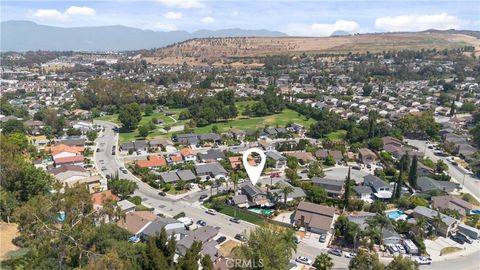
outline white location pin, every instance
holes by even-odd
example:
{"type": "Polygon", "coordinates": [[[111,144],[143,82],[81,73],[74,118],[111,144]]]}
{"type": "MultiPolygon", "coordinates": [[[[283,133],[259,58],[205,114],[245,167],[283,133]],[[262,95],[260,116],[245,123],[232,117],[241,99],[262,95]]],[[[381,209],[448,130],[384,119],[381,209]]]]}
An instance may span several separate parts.
{"type": "Polygon", "coordinates": [[[243,157],[243,164],[246,171],[253,185],[255,185],[261,175],[263,169],[265,165],[266,159],[266,157],[264,153],[261,149],[257,148],[251,148],[244,152],[243,157]],[[257,153],[261,158],[261,162],[255,166],[251,166],[248,162],[248,156],[252,153],[257,153]]]}

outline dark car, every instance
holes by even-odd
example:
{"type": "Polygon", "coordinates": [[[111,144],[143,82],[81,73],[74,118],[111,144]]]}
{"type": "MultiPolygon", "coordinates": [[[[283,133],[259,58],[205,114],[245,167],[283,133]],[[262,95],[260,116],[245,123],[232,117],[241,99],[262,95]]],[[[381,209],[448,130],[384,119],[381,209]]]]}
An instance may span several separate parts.
{"type": "Polygon", "coordinates": [[[207,197],[208,199],[208,195],[204,194],[199,197],[199,201],[203,202],[207,197]]]}
{"type": "Polygon", "coordinates": [[[224,236],[219,237],[216,241],[219,245],[220,244],[223,243],[226,239],[226,237],[224,236]]]}
{"type": "Polygon", "coordinates": [[[328,252],[329,253],[333,255],[342,257],[342,251],[339,249],[329,249],[328,252]]]}
{"type": "Polygon", "coordinates": [[[236,218],[230,218],[229,221],[231,221],[231,222],[239,224],[240,222],[240,220],[236,218]]]}
{"type": "Polygon", "coordinates": [[[198,220],[197,223],[198,225],[202,226],[206,226],[207,225],[206,221],[202,220],[198,220]]]}
{"type": "Polygon", "coordinates": [[[246,237],[244,235],[240,234],[236,234],[234,238],[240,241],[246,241],[246,237]]]}
{"type": "Polygon", "coordinates": [[[326,240],[326,234],[321,234],[319,238],[319,242],[324,243],[326,240]]]}
{"type": "Polygon", "coordinates": [[[167,194],[166,193],[162,191],[163,192],[160,192],[157,194],[163,197],[165,197],[167,194]]]}

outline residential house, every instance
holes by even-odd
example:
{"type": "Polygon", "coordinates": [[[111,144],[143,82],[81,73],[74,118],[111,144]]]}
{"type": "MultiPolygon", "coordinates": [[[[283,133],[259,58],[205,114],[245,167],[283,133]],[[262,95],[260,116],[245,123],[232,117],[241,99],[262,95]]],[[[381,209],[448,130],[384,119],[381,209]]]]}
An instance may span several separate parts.
{"type": "Polygon", "coordinates": [[[458,225],[458,231],[471,238],[475,240],[476,240],[480,239],[480,230],[476,228],[469,226],[465,224],[462,223],[458,225]]]}
{"type": "Polygon", "coordinates": [[[275,148],[274,144],[271,143],[266,140],[259,140],[258,143],[265,151],[270,151],[275,150],[275,148]]]}
{"type": "Polygon", "coordinates": [[[240,188],[242,194],[247,196],[248,200],[249,206],[272,206],[270,202],[267,198],[267,197],[266,193],[262,192],[259,188],[255,186],[249,181],[244,183],[243,183],[240,188]]]}
{"type": "Polygon", "coordinates": [[[445,192],[449,193],[454,191],[454,190],[458,188],[458,184],[452,182],[446,181],[440,181],[424,176],[423,177],[419,177],[417,180],[417,188],[422,192],[431,192],[436,190],[445,192]]]}
{"type": "Polygon", "coordinates": [[[375,153],[369,149],[367,148],[361,148],[358,150],[359,154],[359,158],[362,163],[367,164],[375,163],[377,159],[377,157],[375,153]]]}
{"type": "Polygon", "coordinates": [[[184,161],[183,162],[183,157],[180,155],[172,155],[168,157],[169,161],[168,163],[171,165],[174,165],[183,163],[184,161]]]}
{"type": "Polygon", "coordinates": [[[243,166],[242,156],[235,156],[233,157],[229,157],[229,161],[232,168],[236,170],[237,169],[241,169],[243,166]]]}
{"type": "Polygon", "coordinates": [[[367,202],[371,202],[372,200],[372,189],[368,186],[354,186],[353,189],[354,192],[358,195],[360,199],[367,202]]]}
{"type": "Polygon", "coordinates": [[[187,169],[183,169],[185,170],[180,170],[176,171],[178,177],[183,181],[189,182],[191,181],[195,181],[196,179],[196,177],[191,170],[187,169]]]}
{"type": "Polygon", "coordinates": [[[156,237],[164,228],[169,238],[173,234],[176,241],[178,241],[187,236],[190,232],[185,229],[185,224],[173,218],[161,217],[157,217],[156,219],[146,225],[140,233],[140,237],[145,241],[151,237],[156,237]]]}
{"type": "Polygon", "coordinates": [[[315,156],[320,159],[325,159],[329,156],[331,156],[336,160],[334,161],[339,162],[343,160],[343,155],[341,151],[335,150],[330,150],[320,149],[315,152],[315,156]]]}
{"type": "Polygon", "coordinates": [[[368,175],[364,177],[364,186],[367,186],[373,189],[373,195],[378,199],[390,199],[393,191],[391,190],[391,186],[387,183],[378,177],[373,175],[368,175]]]}
{"type": "Polygon", "coordinates": [[[344,181],[332,179],[316,177],[312,177],[312,183],[316,186],[318,186],[324,188],[328,195],[334,197],[341,197],[344,192],[344,181]]]}
{"type": "Polygon", "coordinates": [[[199,140],[203,142],[207,141],[208,142],[212,142],[218,144],[222,143],[222,140],[220,135],[215,133],[206,133],[204,134],[199,134],[198,136],[199,140]]]}
{"type": "Polygon", "coordinates": [[[57,144],[63,144],[69,146],[75,146],[84,147],[85,145],[86,139],[80,138],[76,138],[78,139],[70,139],[62,140],[57,144]]]}
{"type": "Polygon", "coordinates": [[[55,159],[54,158],[54,163],[55,167],[57,167],[67,165],[80,165],[84,163],[84,156],[82,155],[75,155],[77,156],[63,157],[55,159]]]}
{"type": "Polygon", "coordinates": [[[302,188],[298,187],[295,187],[288,183],[282,180],[277,183],[277,184],[279,188],[270,190],[267,194],[268,198],[272,201],[274,201],[278,200],[282,202],[284,201],[284,195],[281,190],[286,186],[292,187],[293,191],[287,194],[287,202],[289,202],[295,200],[303,200],[306,196],[306,195],[302,188]]]}
{"type": "Polygon", "coordinates": [[[382,231],[381,232],[382,243],[385,245],[392,245],[401,244],[402,239],[398,233],[397,234],[393,228],[391,228],[383,227],[382,231]]]}
{"type": "Polygon", "coordinates": [[[166,171],[168,172],[163,172],[159,174],[164,183],[173,183],[179,181],[180,179],[176,173],[177,172],[171,171],[166,171]]]}
{"type": "Polygon", "coordinates": [[[124,217],[117,221],[117,225],[122,228],[127,230],[134,235],[137,236],[141,233],[150,222],[154,221],[158,217],[150,211],[133,211],[131,212],[127,212],[124,217]]]}
{"type": "Polygon", "coordinates": [[[322,233],[326,234],[332,229],[333,223],[335,216],[335,208],[303,201],[299,203],[294,215],[294,222],[296,226],[303,227],[308,231],[316,233],[322,233]]]}
{"type": "Polygon", "coordinates": [[[134,146],[136,151],[146,151],[148,147],[148,142],[145,140],[138,140],[134,141],[134,146]]]}
{"type": "Polygon", "coordinates": [[[301,164],[307,164],[316,160],[314,156],[309,152],[301,151],[297,151],[293,152],[286,152],[284,153],[288,156],[291,156],[297,158],[301,164]]]}
{"type": "Polygon", "coordinates": [[[416,218],[424,218],[428,220],[432,224],[438,224],[436,229],[440,236],[447,237],[449,233],[455,230],[459,224],[459,221],[449,216],[440,213],[432,209],[422,206],[418,206],[414,208],[412,215],[416,218]],[[438,217],[440,218],[441,222],[433,222],[438,217]]]}
{"type": "Polygon", "coordinates": [[[451,195],[447,195],[445,196],[435,196],[431,198],[432,204],[432,208],[437,209],[437,208],[442,209],[447,209],[454,210],[458,211],[462,216],[470,215],[471,211],[477,209],[473,205],[466,201],[458,197],[451,195]]]}
{"type": "Polygon", "coordinates": [[[366,230],[369,225],[368,222],[368,220],[376,215],[375,213],[360,211],[362,212],[356,212],[351,214],[347,217],[349,221],[354,223],[357,224],[362,231],[366,230]]]}
{"type": "Polygon", "coordinates": [[[304,135],[306,131],[303,125],[297,124],[298,123],[294,123],[290,126],[298,135],[302,136],[304,135]]]}
{"type": "Polygon", "coordinates": [[[214,262],[218,260],[221,255],[215,246],[218,244],[212,239],[219,233],[219,228],[213,227],[208,225],[199,228],[193,231],[188,235],[182,239],[178,241],[176,247],[177,251],[181,256],[185,255],[187,251],[195,241],[202,243],[202,250],[199,252],[203,255],[209,255],[214,262]]]}
{"type": "Polygon", "coordinates": [[[146,168],[157,168],[168,165],[166,160],[163,156],[157,155],[151,155],[146,157],[148,158],[145,160],[140,160],[136,161],[136,163],[139,167],[146,168]]]}
{"type": "Polygon", "coordinates": [[[240,141],[244,140],[245,136],[246,136],[246,132],[242,130],[238,129],[231,129],[229,132],[229,133],[231,136],[233,138],[237,140],[241,140],[240,141]]]}
{"type": "Polygon", "coordinates": [[[249,207],[248,198],[247,196],[243,194],[239,194],[239,195],[232,196],[229,201],[231,205],[241,208],[247,208],[249,207]]]}
{"type": "Polygon", "coordinates": [[[107,190],[102,192],[92,194],[91,196],[93,205],[95,209],[99,209],[103,207],[104,202],[109,199],[116,201],[119,201],[119,197],[114,194],[113,193],[111,190],[107,190]]]}
{"type": "Polygon", "coordinates": [[[219,178],[226,178],[228,173],[223,167],[220,163],[214,162],[215,163],[197,164],[196,163],[195,168],[197,176],[207,176],[218,179],[219,178]]]}
{"type": "Polygon", "coordinates": [[[133,203],[127,200],[124,200],[117,202],[117,206],[120,208],[123,213],[127,213],[135,211],[136,205],[133,203]]]}
{"type": "Polygon", "coordinates": [[[270,150],[272,151],[266,151],[265,154],[268,157],[266,158],[270,158],[274,160],[275,164],[274,168],[282,170],[286,168],[287,163],[287,159],[279,152],[275,150],[270,150]]]}
{"type": "Polygon", "coordinates": [[[169,146],[173,146],[174,144],[170,139],[162,138],[158,138],[160,139],[155,139],[149,140],[148,145],[153,148],[160,147],[165,146],[163,147],[169,146]]]}
{"type": "Polygon", "coordinates": [[[197,135],[195,134],[178,134],[175,139],[178,143],[186,145],[191,145],[189,146],[194,147],[200,143],[200,140],[199,140],[197,135]]]}
{"type": "Polygon", "coordinates": [[[223,151],[216,149],[210,149],[205,152],[201,153],[198,153],[199,159],[203,162],[209,163],[212,162],[217,162],[222,160],[226,158],[225,153],[224,155],[223,151]]]}
{"type": "Polygon", "coordinates": [[[196,160],[196,156],[193,152],[192,149],[188,148],[184,148],[180,150],[180,154],[182,155],[184,161],[188,161],[195,162],[196,160]]]}

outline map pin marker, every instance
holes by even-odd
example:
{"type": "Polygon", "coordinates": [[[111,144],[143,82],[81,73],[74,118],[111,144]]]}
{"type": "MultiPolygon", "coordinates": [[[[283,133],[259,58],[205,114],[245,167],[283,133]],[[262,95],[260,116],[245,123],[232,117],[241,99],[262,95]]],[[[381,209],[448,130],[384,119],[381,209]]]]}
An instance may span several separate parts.
{"type": "Polygon", "coordinates": [[[264,153],[261,149],[257,148],[251,148],[244,152],[243,157],[243,164],[246,171],[253,185],[255,185],[258,180],[260,177],[266,161],[266,157],[264,153]],[[250,165],[248,162],[248,156],[252,153],[257,153],[261,158],[261,162],[255,166],[250,165]]]}

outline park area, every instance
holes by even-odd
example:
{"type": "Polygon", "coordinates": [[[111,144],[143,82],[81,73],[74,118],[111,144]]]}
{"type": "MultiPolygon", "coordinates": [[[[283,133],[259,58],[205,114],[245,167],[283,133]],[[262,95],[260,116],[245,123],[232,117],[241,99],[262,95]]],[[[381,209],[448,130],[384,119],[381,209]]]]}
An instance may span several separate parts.
{"type": "MultiPolygon", "coordinates": [[[[268,126],[271,127],[283,127],[290,123],[297,123],[308,127],[316,121],[289,109],[284,109],[281,113],[259,117],[253,117],[243,116],[242,113],[246,105],[253,105],[256,101],[241,101],[236,103],[238,111],[238,116],[234,119],[226,121],[222,121],[202,127],[197,127],[192,129],[192,133],[205,133],[212,132],[212,126],[218,126],[218,132],[226,132],[233,128],[249,131],[254,130],[268,126]]],[[[164,123],[148,134],[147,139],[171,137],[176,131],[175,126],[184,126],[189,120],[178,120],[178,116],[184,109],[168,109],[168,111],[174,115],[168,116],[163,112],[156,111],[149,116],[143,116],[139,126],[149,123],[154,118],[160,120],[164,123]],[[167,133],[165,133],[164,126],[173,128],[167,133]]],[[[138,130],[125,130],[120,127],[120,143],[144,138],[139,136],[138,130]]],[[[114,114],[95,118],[98,120],[110,121],[122,126],[118,119],[118,114],[114,114]]]]}

